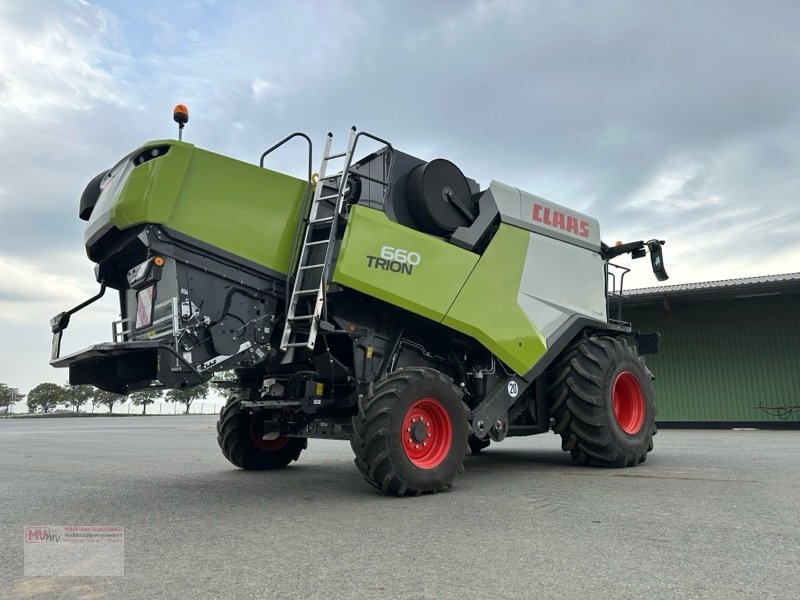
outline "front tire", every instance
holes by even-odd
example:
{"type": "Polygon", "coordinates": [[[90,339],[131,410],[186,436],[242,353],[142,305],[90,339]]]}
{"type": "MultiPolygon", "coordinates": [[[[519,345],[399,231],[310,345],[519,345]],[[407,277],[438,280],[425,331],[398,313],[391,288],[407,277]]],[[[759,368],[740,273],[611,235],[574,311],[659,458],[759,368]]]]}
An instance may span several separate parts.
{"type": "Polygon", "coordinates": [[[563,449],[570,452],[574,463],[608,467],[634,466],[645,461],[648,453],[653,447],[652,439],[656,432],[654,394],[650,375],[641,358],[622,339],[609,337],[588,337],[570,346],[551,370],[551,383],[548,389],[549,411],[555,422],[554,432],[561,435],[563,449]]]}
{"type": "Polygon", "coordinates": [[[230,395],[226,405],[222,408],[217,426],[217,440],[225,458],[237,467],[248,470],[265,470],[282,468],[299,458],[300,453],[307,448],[307,440],[303,438],[280,437],[274,440],[263,440],[260,434],[265,413],[254,413],[240,408],[240,402],[245,395],[240,391],[234,391],[230,395]]]}
{"type": "Polygon", "coordinates": [[[466,408],[462,401],[462,393],[447,376],[431,368],[401,368],[375,384],[371,394],[359,400],[358,414],[353,418],[353,432],[351,446],[355,454],[355,464],[368,482],[385,493],[398,495],[430,493],[451,489],[455,474],[463,469],[463,462],[467,452],[468,425],[466,408]]]}

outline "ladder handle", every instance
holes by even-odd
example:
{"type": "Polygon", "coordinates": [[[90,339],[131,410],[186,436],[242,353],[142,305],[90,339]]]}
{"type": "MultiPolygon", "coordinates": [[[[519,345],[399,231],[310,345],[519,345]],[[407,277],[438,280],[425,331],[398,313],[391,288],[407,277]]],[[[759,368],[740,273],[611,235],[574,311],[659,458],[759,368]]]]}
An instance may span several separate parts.
{"type": "Polygon", "coordinates": [[[352,167],[358,140],[363,136],[384,145],[387,153],[388,173],[386,181],[380,181],[368,175],[361,175],[365,179],[384,186],[384,199],[388,194],[391,185],[394,157],[394,149],[388,141],[366,132],[359,132],[352,126],[346,151],[338,153],[330,154],[330,147],[333,136],[329,131],[325,144],[320,172],[313,198],[304,213],[305,233],[296,271],[294,261],[296,247],[300,237],[298,229],[292,255],[292,261],[289,266],[291,275],[287,276],[287,284],[295,274],[291,296],[287,293],[287,302],[288,312],[280,349],[305,346],[312,349],[319,328],[334,331],[336,326],[323,327],[322,323],[327,323],[327,281],[332,260],[331,251],[335,243],[340,220],[345,216],[341,211],[344,201],[344,193],[352,167]],[[335,195],[323,194],[323,181],[337,179],[337,175],[328,175],[325,171],[330,160],[345,157],[344,166],[340,174],[335,195]],[[312,326],[308,332],[308,343],[291,342],[293,329],[292,324],[309,320],[312,326]],[[317,302],[312,315],[295,315],[299,297],[317,295],[317,302]],[[300,273],[320,269],[318,289],[303,289],[300,273]],[[327,244],[324,261],[319,264],[304,264],[310,257],[308,246],[327,244]],[[327,217],[318,217],[319,203],[335,199],[334,215],[327,217]],[[314,227],[324,225],[330,226],[327,240],[316,240],[312,242],[314,227]]]}
{"type": "MultiPolygon", "coordinates": [[[[301,211],[300,215],[305,215],[308,209],[310,198],[313,155],[313,145],[309,136],[302,132],[294,132],[272,146],[262,153],[259,164],[263,169],[266,156],[292,139],[299,137],[305,139],[308,145],[308,153],[307,176],[304,189],[301,211]]],[[[297,249],[303,220],[299,219],[297,224],[289,263],[285,280],[285,306],[289,306],[294,263],[297,259],[297,249]]],[[[332,138],[332,133],[328,135],[332,138]]]]}
{"type": "MultiPolygon", "coordinates": [[[[394,151],[391,143],[383,139],[373,135],[367,132],[361,131],[356,134],[355,142],[354,140],[353,148],[355,148],[357,142],[359,137],[363,136],[383,144],[387,146],[392,154],[394,151]]],[[[355,130],[354,126],[352,130],[355,130]]]]}
{"type": "Polygon", "coordinates": [[[260,165],[263,169],[266,156],[268,155],[292,139],[298,137],[302,137],[307,141],[309,148],[309,159],[308,163],[309,181],[311,177],[312,151],[312,142],[308,135],[302,132],[294,132],[286,137],[263,152],[260,158],[260,165]]]}

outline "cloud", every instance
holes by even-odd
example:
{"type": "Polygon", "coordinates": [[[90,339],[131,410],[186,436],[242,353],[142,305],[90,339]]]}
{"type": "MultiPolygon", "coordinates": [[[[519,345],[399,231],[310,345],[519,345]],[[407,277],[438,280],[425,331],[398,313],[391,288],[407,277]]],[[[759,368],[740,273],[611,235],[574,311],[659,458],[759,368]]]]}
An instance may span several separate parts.
{"type": "MultiPolygon", "coordinates": [[[[53,315],[65,309],[80,303],[96,293],[98,286],[91,276],[91,269],[83,267],[84,274],[90,276],[80,278],[71,274],[62,274],[46,265],[32,264],[0,258],[0,280],[4,281],[0,294],[0,314],[4,320],[22,322],[33,326],[42,325],[36,322],[45,314],[53,315]]],[[[88,318],[103,319],[116,315],[117,311],[110,315],[107,311],[100,315],[87,313],[88,318]]]]}
{"type": "MultiPolygon", "coordinates": [[[[21,322],[46,329],[50,314],[95,291],[91,265],[83,256],[82,223],[76,218],[78,198],[86,182],[143,141],[176,135],[170,109],[177,102],[188,103],[192,116],[184,139],[214,151],[255,162],[263,150],[292,131],[305,130],[320,144],[326,131],[334,131],[338,148],[351,124],[391,140],[397,148],[425,158],[447,157],[484,185],[495,178],[600,218],[605,241],[666,238],[665,261],[675,283],[797,270],[800,246],[796,231],[800,176],[800,61],[796,32],[800,4],[778,0],[769,6],[718,1],[647,4],[621,0],[598,3],[498,1],[450,2],[164,2],[117,3],[64,0],[56,3],[0,3],[0,268],[0,304],[19,321],[0,320],[1,336],[21,322]]],[[[300,175],[304,170],[304,151],[298,144],[271,155],[270,167],[300,175]]],[[[638,260],[628,283],[652,286],[652,273],[638,260]]]]}
{"type": "Polygon", "coordinates": [[[113,14],[85,3],[52,4],[51,10],[31,10],[22,4],[7,5],[0,21],[0,68],[3,73],[3,84],[0,95],[0,107],[6,115],[31,116],[53,123],[64,110],[90,110],[98,101],[125,108],[129,103],[127,97],[118,90],[111,70],[130,59],[114,51],[111,42],[117,34],[113,14]]]}

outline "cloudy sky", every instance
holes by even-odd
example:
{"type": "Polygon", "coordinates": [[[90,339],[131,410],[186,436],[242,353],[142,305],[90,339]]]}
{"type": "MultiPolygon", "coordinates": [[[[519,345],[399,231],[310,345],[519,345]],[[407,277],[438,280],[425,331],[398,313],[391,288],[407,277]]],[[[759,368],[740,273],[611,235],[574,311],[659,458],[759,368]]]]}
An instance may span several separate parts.
{"type": "MultiPolygon", "coordinates": [[[[351,124],[390,140],[398,148],[425,158],[446,157],[485,186],[493,178],[599,217],[605,241],[662,238],[672,283],[800,271],[800,168],[800,3],[788,1],[563,2],[465,1],[411,2],[161,1],[0,0],[0,380],[26,391],[41,381],[64,382],[67,373],[49,368],[49,317],[95,293],[93,266],[85,257],[76,203],[87,181],[146,140],[176,136],[170,108],[178,101],[188,104],[192,115],[184,139],[203,147],[250,161],[287,132],[303,130],[320,141],[329,129],[343,139],[351,124]]],[[[112,302],[77,316],[64,338],[66,352],[107,339],[116,310],[112,302]]],[[[300,175],[302,156],[288,152],[274,166],[300,175]]],[[[637,261],[633,285],[656,284],[646,262],[637,261]]]]}

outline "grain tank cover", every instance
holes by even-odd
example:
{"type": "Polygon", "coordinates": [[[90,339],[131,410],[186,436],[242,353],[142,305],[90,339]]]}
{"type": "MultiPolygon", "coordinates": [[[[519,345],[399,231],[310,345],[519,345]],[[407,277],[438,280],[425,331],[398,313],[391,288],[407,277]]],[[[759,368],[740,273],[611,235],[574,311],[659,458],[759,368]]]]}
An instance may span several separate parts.
{"type": "Polygon", "coordinates": [[[492,181],[489,188],[500,212],[502,221],[546,236],[594,251],[600,252],[601,244],[599,221],[591,217],[537,196],[496,181],[492,181]]]}

